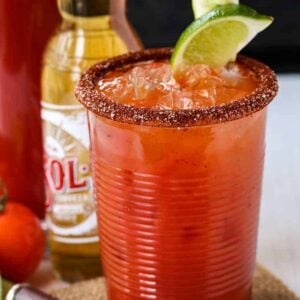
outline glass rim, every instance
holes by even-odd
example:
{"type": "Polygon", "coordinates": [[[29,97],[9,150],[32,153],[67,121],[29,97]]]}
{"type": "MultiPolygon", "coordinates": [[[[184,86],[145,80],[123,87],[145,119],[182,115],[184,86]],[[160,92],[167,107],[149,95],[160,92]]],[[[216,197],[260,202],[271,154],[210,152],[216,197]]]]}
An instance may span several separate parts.
{"type": "Polygon", "coordinates": [[[172,48],[159,48],[133,52],[119,56],[100,62],[93,66],[84,73],[81,78],[75,89],[75,94],[80,103],[90,112],[92,112],[97,116],[124,123],[137,125],[161,127],[186,127],[210,125],[220,123],[236,120],[253,114],[265,108],[275,97],[278,91],[278,85],[276,76],[273,70],[264,64],[254,59],[242,55],[238,55],[237,62],[254,72],[258,79],[258,86],[252,93],[240,99],[228,103],[210,107],[192,109],[172,110],[152,108],[143,108],[116,102],[99,92],[96,88],[99,81],[108,72],[122,68],[129,67],[141,62],[157,60],[169,59],[172,52],[172,48]]]}

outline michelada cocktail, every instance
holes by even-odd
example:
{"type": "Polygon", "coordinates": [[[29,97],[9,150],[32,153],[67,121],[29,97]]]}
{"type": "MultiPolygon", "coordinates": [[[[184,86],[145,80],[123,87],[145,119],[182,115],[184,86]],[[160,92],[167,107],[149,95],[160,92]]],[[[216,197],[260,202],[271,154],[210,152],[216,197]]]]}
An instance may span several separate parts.
{"type": "Polygon", "coordinates": [[[99,231],[102,243],[102,258],[106,276],[109,299],[144,299],[177,300],[182,299],[249,300],[251,295],[251,285],[255,264],[257,232],[265,143],[266,108],[276,95],[277,85],[274,73],[266,66],[254,60],[241,56],[222,65],[205,64],[196,60],[191,63],[178,63],[178,57],[186,62],[189,56],[180,55],[177,45],[173,54],[171,49],[156,49],[133,53],[108,60],[95,65],[83,76],[76,90],[77,98],[84,104],[88,111],[95,193],[97,201],[99,231]]]}

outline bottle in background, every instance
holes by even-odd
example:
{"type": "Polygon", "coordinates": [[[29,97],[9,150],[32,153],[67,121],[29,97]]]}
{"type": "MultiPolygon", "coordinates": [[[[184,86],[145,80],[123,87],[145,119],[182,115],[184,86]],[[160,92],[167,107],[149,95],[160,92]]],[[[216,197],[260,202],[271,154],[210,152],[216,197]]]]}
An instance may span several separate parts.
{"type": "Polygon", "coordinates": [[[96,215],[94,206],[90,163],[89,158],[89,142],[86,113],[74,96],[74,88],[83,71],[93,64],[106,58],[139,49],[141,45],[126,19],[126,0],[59,0],[58,4],[63,20],[59,30],[51,40],[45,54],[42,82],[42,115],[44,132],[45,170],[47,190],[49,237],[51,252],[51,259],[57,274],[66,281],[76,281],[97,276],[102,274],[99,258],[99,241],[98,237],[96,215]]]}
{"type": "Polygon", "coordinates": [[[6,182],[11,201],[19,202],[28,207],[42,220],[45,215],[45,206],[42,143],[40,109],[40,82],[42,55],[47,42],[59,20],[57,8],[53,0],[0,0],[0,18],[1,22],[0,31],[0,177],[6,182]]]}

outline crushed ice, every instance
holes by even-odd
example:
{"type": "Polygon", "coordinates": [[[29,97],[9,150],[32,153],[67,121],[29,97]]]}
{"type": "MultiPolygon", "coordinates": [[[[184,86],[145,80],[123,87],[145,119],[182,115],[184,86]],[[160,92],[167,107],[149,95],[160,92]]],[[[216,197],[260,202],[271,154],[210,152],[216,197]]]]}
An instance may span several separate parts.
{"type": "Polygon", "coordinates": [[[148,107],[164,109],[188,109],[213,106],[219,104],[232,101],[242,97],[251,92],[255,87],[255,79],[248,70],[243,69],[235,63],[231,63],[219,70],[215,70],[205,65],[198,65],[192,66],[175,78],[170,65],[166,62],[153,62],[138,65],[124,73],[119,71],[110,73],[103,79],[99,81],[99,91],[116,101],[126,104],[131,104],[142,107],[148,107]]]}

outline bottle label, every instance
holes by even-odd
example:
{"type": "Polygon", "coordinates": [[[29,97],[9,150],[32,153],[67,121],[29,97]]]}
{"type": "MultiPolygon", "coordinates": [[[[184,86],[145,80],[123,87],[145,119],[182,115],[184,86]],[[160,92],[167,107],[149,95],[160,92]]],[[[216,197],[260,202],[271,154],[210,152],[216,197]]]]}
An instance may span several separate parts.
{"type": "Polygon", "coordinates": [[[52,233],[54,238],[57,242],[73,244],[93,243],[98,241],[97,228],[97,221],[94,204],[90,162],[89,157],[89,141],[86,112],[81,105],[57,105],[46,102],[42,102],[42,115],[44,134],[45,164],[45,172],[47,192],[47,220],[49,229],[52,233]]]}

